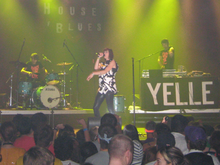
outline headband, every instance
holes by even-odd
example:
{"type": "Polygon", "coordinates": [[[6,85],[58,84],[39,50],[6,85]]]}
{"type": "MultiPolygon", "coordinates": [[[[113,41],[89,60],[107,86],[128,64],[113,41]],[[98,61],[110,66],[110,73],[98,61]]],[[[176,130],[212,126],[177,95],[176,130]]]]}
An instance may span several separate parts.
{"type": "Polygon", "coordinates": [[[146,134],[147,133],[151,133],[155,132],[155,130],[151,130],[145,129],[146,134]]]}
{"type": "Polygon", "coordinates": [[[100,136],[102,135],[98,134],[99,139],[106,141],[108,144],[112,138],[113,137],[107,138],[107,134],[104,134],[104,138],[100,136]]]}

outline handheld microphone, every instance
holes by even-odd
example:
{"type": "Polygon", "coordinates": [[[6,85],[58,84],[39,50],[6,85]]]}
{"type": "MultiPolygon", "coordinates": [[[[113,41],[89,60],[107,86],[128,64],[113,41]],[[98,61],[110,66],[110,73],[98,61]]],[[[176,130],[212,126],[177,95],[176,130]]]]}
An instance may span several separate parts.
{"type": "MultiPolygon", "coordinates": [[[[97,57],[101,57],[99,55],[101,54],[96,52],[95,54],[99,56],[97,57]]],[[[103,51],[103,53],[103,58],[105,55],[103,51]]]]}

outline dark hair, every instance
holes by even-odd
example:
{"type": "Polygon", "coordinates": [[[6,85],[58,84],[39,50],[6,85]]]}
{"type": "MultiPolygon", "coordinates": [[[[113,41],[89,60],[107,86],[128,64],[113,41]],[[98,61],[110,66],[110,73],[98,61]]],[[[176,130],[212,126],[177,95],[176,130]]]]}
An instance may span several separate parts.
{"type": "Polygon", "coordinates": [[[63,134],[67,134],[72,137],[75,137],[74,128],[71,126],[67,124],[65,124],[64,127],[64,129],[60,129],[59,132],[58,136],[63,136],[63,134]]]}
{"type": "Polygon", "coordinates": [[[189,143],[190,149],[202,150],[203,151],[204,150],[206,146],[207,140],[196,140],[195,142],[191,141],[190,140],[187,136],[185,136],[186,142],[189,143]]]}
{"type": "Polygon", "coordinates": [[[81,145],[80,150],[80,151],[82,158],[81,160],[83,161],[81,162],[85,162],[86,159],[91,156],[97,153],[98,152],[97,148],[94,143],[90,141],[91,142],[85,142],[85,143],[81,145]]]}
{"type": "Polygon", "coordinates": [[[134,146],[132,141],[128,136],[121,134],[117,134],[119,135],[114,136],[110,142],[108,152],[109,152],[110,160],[113,157],[119,158],[123,157],[126,151],[129,150],[132,154],[133,155],[134,150],[134,146]]]}
{"type": "Polygon", "coordinates": [[[203,125],[203,127],[205,130],[207,136],[212,136],[210,135],[214,132],[214,128],[210,125],[203,125]]]}
{"type": "Polygon", "coordinates": [[[174,147],[175,145],[175,140],[174,136],[170,133],[162,133],[158,135],[157,138],[157,144],[159,151],[162,147],[163,148],[167,146],[169,146],[174,147]]]}
{"type": "Polygon", "coordinates": [[[172,118],[171,123],[171,130],[172,132],[176,132],[183,133],[186,126],[187,126],[188,122],[188,120],[185,116],[181,115],[177,114],[179,115],[176,115],[172,118]]]}
{"type": "Polygon", "coordinates": [[[32,53],[30,59],[39,60],[39,57],[37,53],[32,53]]]}
{"type": "Polygon", "coordinates": [[[46,115],[40,112],[41,113],[38,113],[34,114],[31,118],[31,126],[33,131],[35,131],[39,128],[40,128],[44,127],[47,123],[47,119],[46,115]]]}
{"type": "Polygon", "coordinates": [[[148,121],[146,124],[145,128],[148,130],[155,130],[156,127],[156,123],[153,121],[148,121]]]}
{"type": "Polygon", "coordinates": [[[178,165],[187,165],[191,164],[189,162],[184,156],[180,149],[176,147],[165,147],[158,151],[164,158],[167,164],[178,165]]]}
{"type": "Polygon", "coordinates": [[[83,129],[80,129],[76,134],[76,138],[79,143],[80,147],[84,142],[85,144],[86,139],[85,141],[85,137],[83,129]]]}
{"type": "Polygon", "coordinates": [[[46,165],[52,165],[50,164],[54,163],[55,159],[54,155],[47,149],[42,147],[36,146],[31,148],[24,154],[23,160],[23,164],[26,165],[39,165],[37,164],[46,165]]]}
{"type": "MultiPolygon", "coordinates": [[[[104,138],[106,136],[108,137],[106,138],[111,138],[115,135],[117,134],[117,130],[112,125],[106,124],[104,124],[100,126],[98,130],[99,136],[103,137],[102,138],[104,138]]],[[[107,149],[109,144],[106,140],[104,140],[100,139],[100,137],[99,138],[100,140],[100,145],[101,149],[107,149]]]]}
{"type": "Polygon", "coordinates": [[[92,127],[89,131],[91,141],[93,141],[97,140],[98,134],[98,128],[100,127],[97,126],[93,126],[95,127],[92,127]]]}
{"type": "Polygon", "coordinates": [[[214,131],[211,136],[209,140],[211,147],[216,150],[217,153],[220,153],[220,131],[214,131]]]}
{"type": "Polygon", "coordinates": [[[101,117],[100,125],[107,124],[109,124],[115,127],[117,126],[117,119],[114,115],[110,113],[107,113],[101,117]]]}
{"type": "Polygon", "coordinates": [[[156,159],[157,150],[156,146],[154,146],[152,147],[146,148],[144,152],[143,163],[144,164],[157,160],[156,159]]]}
{"type": "Polygon", "coordinates": [[[34,131],[34,140],[36,145],[41,147],[48,148],[53,139],[53,131],[51,127],[52,126],[47,125],[43,127],[44,128],[39,129],[36,131],[34,131]]]}
{"type": "Polygon", "coordinates": [[[15,126],[12,122],[8,121],[3,123],[2,123],[1,127],[0,132],[3,138],[4,142],[14,142],[16,138],[16,135],[17,131],[15,126]]]}
{"type": "Polygon", "coordinates": [[[123,130],[123,134],[127,135],[127,136],[133,140],[138,140],[139,142],[139,137],[137,129],[134,125],[128,124],[130,125],[126,125],[123,130]]]}
{"type": "Polygon", "coordinates": [[[17,125],[21,123],[19,122],[21,122],[23,117],[25,117],[21,114],[18,114],[14,116],[12,121],[15,125],[17,129],[17,125]]]}
{"type": "Polygon", "coordinates": [[[169,46],[169,40],[167,39],[163,39],[161,42],[161,44],[168,44],[169,46]]]}
{"type": "Polygon", "coordinates": [[[171,130],[170,129],[166,124],[162,123],[157,123],[156,126],[155,131],[157,134],[166,133],[171,133],[171,130]]]}
{"type": "Polygon", "coordinates": [[[65,136],[59,136],[56,140],[55,138],[54,144],[54,148],[55,156],[62,161],[68,160],[72,160],[72,161],[80,163],[79,162],[79,146],[77,141],[73,138],[67,135],[63,135],[65,136]]]}
{"type": "Polygon", "coordinates": [[[31,122],[30,118],[26,117],[22,117],[22,120],[18,123],[17,128],[17,129],[20,133],[21,135],[25,135],[30,133],[31,129],[31,122]]]}
{"type": "Polygon", "coordinates": [[[109,53],[109,59],[112,60],[113,60],[114,57],[113,50],[109,48],[105,48],[104,51],[108,51],[109,53]]]}

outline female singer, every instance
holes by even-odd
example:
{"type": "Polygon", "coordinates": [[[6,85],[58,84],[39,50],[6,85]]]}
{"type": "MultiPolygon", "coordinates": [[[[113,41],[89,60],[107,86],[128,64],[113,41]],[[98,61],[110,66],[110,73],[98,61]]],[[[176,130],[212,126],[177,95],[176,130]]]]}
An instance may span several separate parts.
{"type": "Polygon", "coordinates": [[[98,93],[97,93],[93,108],[94,112],[94,114],[96,117],[100,117],[100,113],[99,110],[100,106],[104,100],[105,99],[110,113],[114,114],[115,112],[113,105],[113,98],[114,96],[117,92],[115,77],[116,73],[118,70],[118,65],[113,58],[114,57],[112,49],[106,48],[105,50],[104,48],[104,53],[99,53],[94,67],[95,71],[90,74],[87,78],[87,82],[88,81],[95,75],[98,75],[99,77],[99,86],[98,93]],[[100,58],[104,56],[105,62],[100,63],[100,58]]]}

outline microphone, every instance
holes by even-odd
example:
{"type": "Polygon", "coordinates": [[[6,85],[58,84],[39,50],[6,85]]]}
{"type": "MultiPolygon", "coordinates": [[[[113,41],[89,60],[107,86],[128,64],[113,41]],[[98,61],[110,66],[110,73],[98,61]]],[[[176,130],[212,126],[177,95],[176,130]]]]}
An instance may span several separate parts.
{"type": "Polygon", "coordinates": [[[64,38],[63,47],[65,46],[65,40],[64,38]]]}
{"type": "Polygon", "coordinates": [[[47,102],[48,101],[50,103],[54,100],[52,98],[48,98],[47,102]]]}
{"type": "MultiPolygon", "coordinates": [[[[96,52],[95,54],[99,56],[97,57],[101,57],[99,55],[101,54],[96,52]]],[[[105,55],[103,51],[103,53],[103,58],[105,55]]]]}
{"type": "Polygon", "coordinates": [[[44,62],[45,61],[47,61],[51,63],[51,61],[43,54],[42,54],[44,62]]]}

